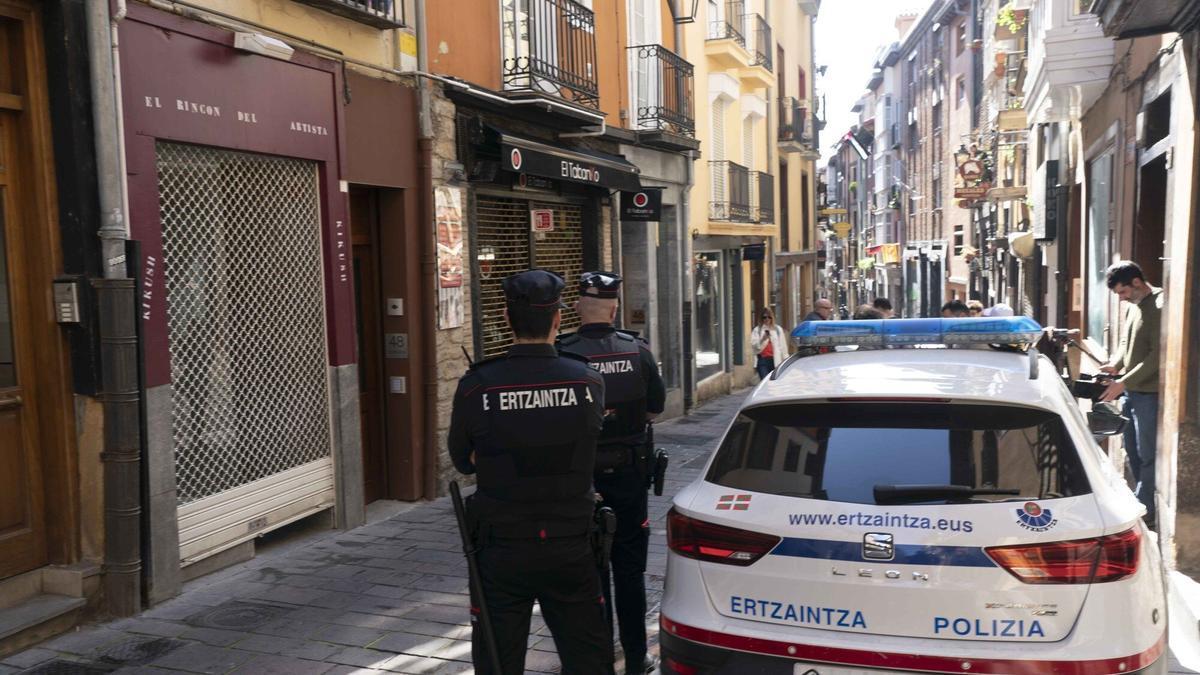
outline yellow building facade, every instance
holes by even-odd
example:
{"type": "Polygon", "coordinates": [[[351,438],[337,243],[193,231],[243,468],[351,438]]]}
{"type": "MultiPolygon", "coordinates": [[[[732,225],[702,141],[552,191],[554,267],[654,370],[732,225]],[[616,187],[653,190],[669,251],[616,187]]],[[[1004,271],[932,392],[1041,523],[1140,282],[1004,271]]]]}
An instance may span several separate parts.
{"type": "Polygon", "coordinates": [[[772,308],[783,328],[789,331],[814,301],[816,259],[815,202],[816,118],[813,69],[812,28],[820,3],[791,0],[725,0],[701,2],[697,20],[686,30],[686,53],[696,55],[697,136],[704,154],[695,161],[692,207],[689,214],[692,248],[694,355],[699,400],[754,382],[755,357],[748,336],[765,309],[772,308]]]}

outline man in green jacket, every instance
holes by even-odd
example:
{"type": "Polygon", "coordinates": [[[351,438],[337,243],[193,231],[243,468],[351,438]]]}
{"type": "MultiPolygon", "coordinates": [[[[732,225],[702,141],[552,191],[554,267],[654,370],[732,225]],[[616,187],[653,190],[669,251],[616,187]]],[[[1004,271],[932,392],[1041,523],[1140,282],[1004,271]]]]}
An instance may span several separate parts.
{"type": "Polygon", "coordinates": [[[1132,261],[1119,261],[1108,268],[1106,278],[1108,288],[1126,303],[1115,359],[1100,370],[1115,377],[1101,397],[1101,401],[1112,401],[1124,394],[1126,398],[1126,412],[1132,420],[1125,433],[1125,447],[1137,486],[1135,493],[1147,509],[1146,521],[1153,522],[1155,515],[1156,462],[1158,425],[1161,315],[1164,299],[1163,290],[1147,283],[1140,267],[1132,261]]]}

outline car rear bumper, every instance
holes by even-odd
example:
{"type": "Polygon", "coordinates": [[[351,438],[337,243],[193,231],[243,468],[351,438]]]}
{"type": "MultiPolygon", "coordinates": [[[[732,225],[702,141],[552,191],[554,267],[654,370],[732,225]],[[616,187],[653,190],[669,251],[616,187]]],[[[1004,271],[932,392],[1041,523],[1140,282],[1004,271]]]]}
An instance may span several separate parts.
{"type": "Polygon", "coordinates": [[[1159,672],[1164,661],[1165,636],[1146,651],[1126,657],[1090,660],[989,659],[934,656],[814,645],[718,632],[678,623],[664,615],[660,619],[660,641],[664,673],[730,674],[752,672],[765,674],[795,675],[798,664],[810,665],[819,674],[823,664],[881,672],[978,673],[993,675],[1111,675],[1120,673],[1147,674],[1159,672]]]}

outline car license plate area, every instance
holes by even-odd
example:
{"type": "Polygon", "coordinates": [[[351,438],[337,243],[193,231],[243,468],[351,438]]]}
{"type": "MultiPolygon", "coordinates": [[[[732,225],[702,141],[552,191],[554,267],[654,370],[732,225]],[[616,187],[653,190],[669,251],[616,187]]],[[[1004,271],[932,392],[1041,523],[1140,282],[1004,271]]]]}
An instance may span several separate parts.
{"type": "Polygon", "coordinates": [[[794,665],[794,675],[883,675],[886,671],[853,668],[813,663],[798,663],[794,665]]]}

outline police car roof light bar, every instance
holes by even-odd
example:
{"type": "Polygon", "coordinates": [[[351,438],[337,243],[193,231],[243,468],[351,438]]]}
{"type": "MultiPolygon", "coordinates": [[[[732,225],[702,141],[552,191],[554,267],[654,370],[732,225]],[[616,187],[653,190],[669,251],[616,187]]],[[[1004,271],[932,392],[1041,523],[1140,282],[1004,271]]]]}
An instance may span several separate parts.
{"type": "Polygon", "coordinates": [[[975,318],[812,321],[800,323],[792,332],[793,343],[799,347],[944,345],[987,344],[1020,345],[1033,345],[1042,337],[1043,329],[1035,320],[1027,317],[1006,317],[984,318],[975,318]]]}

